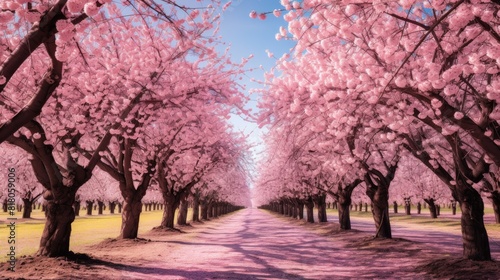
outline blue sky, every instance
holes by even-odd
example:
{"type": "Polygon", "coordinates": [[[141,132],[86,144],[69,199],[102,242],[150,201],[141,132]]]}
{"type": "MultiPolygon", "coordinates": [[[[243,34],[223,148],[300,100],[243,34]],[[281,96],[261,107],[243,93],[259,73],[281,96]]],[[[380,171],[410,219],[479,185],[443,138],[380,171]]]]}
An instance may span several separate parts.
{"type": "MultiPolygon", "coordinates": [[[[253,19],[249,17],[249,13],[253,10],[259,12],[271,12],[275,9],[279,9],[283,8],[280,4],[280,0],[235,0],[222,16],[222,21],[220,30],[220,34],[225,42],[231,45],[231,54],[234,61],[239,61],[244,57],[248,57],[251,53],[255,56],[248,62],[248,68],[253,68],[257,69],[247,73],[243,81],[247,88],[247,92],[252,88],[260,88],[260,84],[251,82],[252,78],[259,80],[263,80],[265,71],[258,69],[261,65],[267,72],[275,65],[276,59],[268,57],[266,50],[268,50],[278,57],[287,52],[294,46],[294,42],[284,40],[276,41],[275,36],[281,26],[287,27],[287,22],[284,21],[282,17],[278,18],[271,14],[267,14],[267,20],[253,19]]],[[[234,116],[231,120],[236,129],[249,135],[248,142],[257,146],[253,151],[255,157],[262,149],[262,131],[258,128],[257,124],[245,121],[238,116],[234,116]]],[[[252,95],[252,101],[248,106],[255,110],[258,96],[252,95]]]]}

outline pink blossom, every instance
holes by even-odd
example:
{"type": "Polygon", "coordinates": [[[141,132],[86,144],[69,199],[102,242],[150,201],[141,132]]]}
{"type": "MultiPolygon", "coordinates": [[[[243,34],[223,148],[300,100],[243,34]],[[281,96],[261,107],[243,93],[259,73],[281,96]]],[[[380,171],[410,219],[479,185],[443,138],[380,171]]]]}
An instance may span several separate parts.
{"type": "Polygon", "coordinates": [[[281,11],[277,9],[276,8],[273,12],[273,15],[276,17],[280,17],[281,15],[281,11]]]}
{"type": "Polygon", "coordinates": [[[257,18],[258,15],[256,11],[255,12],[254,10],[250,12],[249,17],[253,19],[257,18]]]}
{"type": "Polygon", "coordinates": [[[267,16],[266,15],[265,13],[261,13],[260,15],[259,13],[259,19],[264,20],[265,20],[267,16]]]}
{"type": "Polygon", "coordinates": [[[86,3],[84,7],[84,11],[89,17],[93,17],[97,15],[99,11],[99,7],[93,2],[88,2],[90,3],[86,3]]]}

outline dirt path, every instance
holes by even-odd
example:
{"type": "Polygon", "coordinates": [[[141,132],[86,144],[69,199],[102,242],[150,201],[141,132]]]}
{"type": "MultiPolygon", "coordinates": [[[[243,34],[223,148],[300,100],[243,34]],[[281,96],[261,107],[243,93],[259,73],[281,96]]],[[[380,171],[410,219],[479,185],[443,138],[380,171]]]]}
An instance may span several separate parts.
{"type": "Polygon", "coordinates": [[[293,220],[256,209],[245,209],[205,223],[183,228],[186,233],[152,231],[139,240],[109,240],[80,252],[90,255],[92,259],[80,256],[70,262],[65,259],[29,258],[23,260],[15,274],[7,273],[1,277],[22,277],[26,279],[213,279],[373,279],[428,279],[427,271],[418,267],[432,259],[441,257],[446,253],[415,242],[397,239],[377,241],[372,240],[369,234],[357,231],[331,233],[334,223],[307,225],[301,221],[293,220]]]}

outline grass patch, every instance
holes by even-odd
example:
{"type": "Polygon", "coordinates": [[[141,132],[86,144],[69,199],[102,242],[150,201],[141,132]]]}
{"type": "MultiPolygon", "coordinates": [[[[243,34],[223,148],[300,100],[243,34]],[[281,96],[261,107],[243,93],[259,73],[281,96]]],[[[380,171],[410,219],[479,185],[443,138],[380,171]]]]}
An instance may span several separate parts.
{"type": "MultiPolygon", "coordinates": [[[[72,224],[72,232],[70,242],[70,250],[77,252],[87,245],[96,244],[108,238],[115,238],[120,235],[121,219],[121,214],[109,214],[86,216],[84,211],[80,211],[81,216],[78,216],[72,224]]],[[[37,209],[33,211],[32,219],[20,219],[21,213],[17,213],[18,220],[16,222],[16,253],[17,257],[34,254],[38,250],[41,237],[45,223],[45,218],[44,213],[37,209]]],[[[139,236],[151,230],[152,228],[160,225],[163,213],[163,210],[155,211],[143,211],[141,214],[139,228],[139,236]]],[[[10,230],[7,226],[7,213],[0,213],[0,261],[3,262],[7,260],[7,250],[9,245],[7,242],[10,230]]],[[[188,210],[188,223],[191,219],[192,215],[192,209],[188,210]]],[[[177,221],[177,215],[175,215],[175,224],[177,221]]]]}

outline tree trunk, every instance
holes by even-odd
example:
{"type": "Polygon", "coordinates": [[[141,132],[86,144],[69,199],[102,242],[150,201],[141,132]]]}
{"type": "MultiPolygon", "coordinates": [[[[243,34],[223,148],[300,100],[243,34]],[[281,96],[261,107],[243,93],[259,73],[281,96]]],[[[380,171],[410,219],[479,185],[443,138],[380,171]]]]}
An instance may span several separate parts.
{"type": "Polygon", "coordinates": [[[318,222],[327,222],[326,205],[326,194],[322,194],[322,195],[315,196],[315,201],[318,211],[318,222]]]}
{"type": "Polygon", "coordinates": [[[311,197],[309,197],[306,202],[305,204],[307,211],[307,222],[312,223],[314,223],[314,216],[313,211],[314,207],[314,203],[311,197]]]}
{"type": "Polygon", "coordinates": [[[193,198],[193,212],[192,221],[194,222],[198,222],[200,221],[199,204],[199,195],[197,195],[195,194],[193,198]]]}
{"type": "Polygon", "coordinates": [[[461,222],[464,252],[463,253],[464,257],[472,260],[487,261],[491,260],[491,256],[488,237],[484,224],[484,203],[479,193],[462,178],[457,178],[456,192],[454,197],[459,201],[462,214],[461,217],[461,222]]]}
{"type": "Polygon", "coordinates": [[[436,208],[435,202],[433,198],[427,198],[429,199],[424,199],[424,200],[429,206],[430,215],[433,219],[438,217],[437,210],[437,206],[436,208]]]}
{"type": "Polygon", "coordinates": [[[79,216],[80,209],[81,205],[80,201],[76,201],[73,203],[74,213],[75,211],[75,216],[79,216]]]}
{"type": "Polygon", "coordinates": [[[421,214],[422,205],[419,201],[417,204],[417,214],[421,214]]]}
{"type": "Polygon", "coordinates": [[[303,220],[304,218],[304,204],[302,201],[298,203],[298,219],[303,220]]]}
{"type": "Polygon", "coordinates": [[[180,204],[180,208],[178,214],[177,224],[180,225],[187,225],[188,206],[189,204],[187,198],[186,198],[182,200],[180,204]]]}
{"type": "Polygon", "coordinates": [[[92,215],[93,207],[93,201],[86,201],[87,216],[88,215],[92,215]]]}
{"type": "Polygon", "coordinates": [[[3,203],[2,201],[2,206],[3,212],[6,212],[4,213],[8,212],[8,206],[7,199],[4,199],[3,203]]]}
{"type": "Polygon", "coordinates": [[[339,196],[337,204],[339,220],[340,228],[346,230],[351,230],[350,212],[351,197],[345,198],[339,196]]]}
{"type": "Polygon", "coordinates": [[[394,201],[393,204],[393,210],[396,215],[398,212],[398,205],[396,201],[394,201]]]}
{"type": "Polygon", "coordinates": [[[491,199],[495,216],[495,220],[497,224],[500,224],[500,193],[499,191],[495,191],[493,192],[492,192],[490,197],[489,198],[491,199]]]}
{"type": "Polygon", "coordinates": [[[125,239],[134,239],[138,237],[138,232],[140,217],[142,210],[142,206],[141,198],[137,198],[135,194],[128,197],[124,197],[122,212],[122,220],[121,227],[120,238],[125,239]]]}
{"type": "Polygon", "coordinates": [[[69,253],[69,249],[71,230],[71,223],[75,220],[75,215],[73,207],[73,202],[70,197],[65,203],[55,203],[54,200],[48,200],[46,206],[46,220],[40,243],[39,249],[37,255],[52,257],[63,256],[69,253]]]}
{"type": "Polygon", "coordinates": [[[167,228],[174,229],[175,212],[179,205],[179,202],[175,200],[176,199],[170,196],[166,197],[164,195],[164,208],[162,220],[161,222],[161,226],[167,228]]]}
{"type": "Polygon", "coordinates": [[[24,210],[22,216],[22,218],[31,218],[31,215],[33,203],[30,199],[23,198],[24,210]]]}
{"type": "Polygon", "coordinates": [[[114,214],[115,212],[116,207],[116,203],[114,202],[109,202],[109,204],[110,214],[114,214]]]}
{"type": "Polygon", "coordinates": [[[103,202],[99,200],[97,201],[98,205],[98,215],[102,215],[103,213],[104,206],[104,202],[103,202]]]}
{"type": "Polygon", "coordinates": [[[208,220],[208,204],[206,202],[202,202],[201,205],[200,209],[201,211],[201,219],[204,220],[208,220]]]}
{"type": "Polygon", "coordinates": [[[122,203],[118,203],[118,213],[122,213],[122,207],[123,207],[122,203]]]}
{"type": "Polygon", "coordinates": [[[376,233],[375,238],[392,238],[391,226],[389,216],[389,187],[391,182],[395,175],[397,164],[390,166],[386,175],[384,175],[379,171],[375,169],[371,169],[365,176],[365,181],[367,186],[366,193],[372,202],[372,213],[376,228],[376,233]],[[371,176],[373,176],[376,180],[374,181],[371,176]]]}

